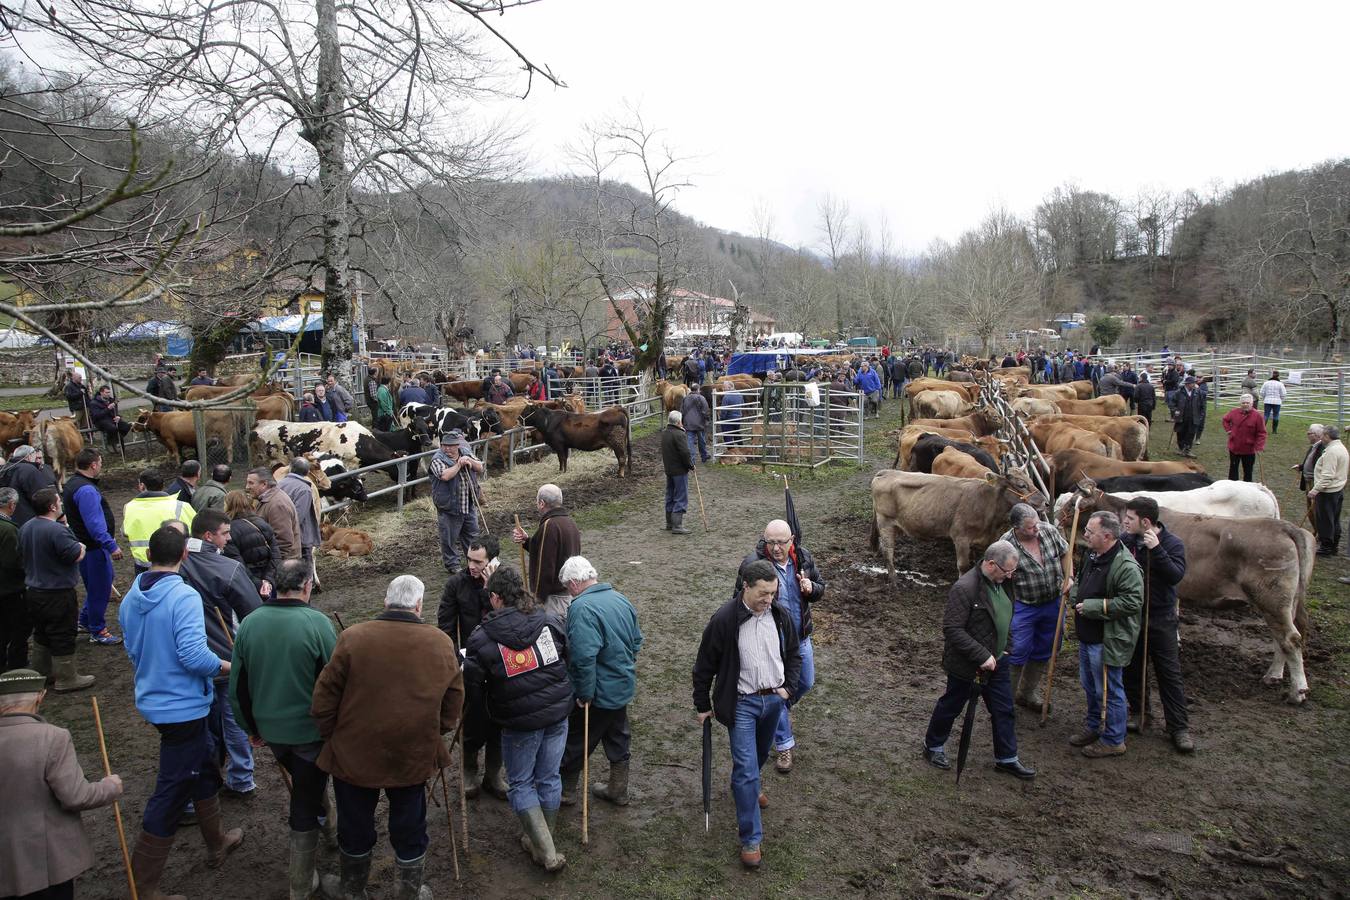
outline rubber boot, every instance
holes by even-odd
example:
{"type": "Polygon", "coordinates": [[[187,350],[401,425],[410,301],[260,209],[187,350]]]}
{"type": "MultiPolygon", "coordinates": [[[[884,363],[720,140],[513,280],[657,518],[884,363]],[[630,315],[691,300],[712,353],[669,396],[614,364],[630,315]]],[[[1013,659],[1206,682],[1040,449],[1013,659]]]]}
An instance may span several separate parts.
{"type": "Polygon", "coordinates": [[[672,513],[672,533],[682,535],[691,533],[690,530],[685,528],[683,524],[684,513],[672,513]]]}
{"type": "Polygon", "coordinates": [[[207,850],[206,865],[210,868],[218,868],[225,860],[226,856],[238,847],[243,842],[243,830],[238,828],[224,831],[221,820],[219,795],[196,801],[195,806],[198,822],[207,850]]]}
{"type": "Polygon", "coordinates": [[[482,778],[479,769],[477,752],[470,757],[465,755],[464,762],[464,791],[465,797],[471,799],[479,796],[482,778]]]}
{"type": "Polygon", "coordinates": [[[48,648],[34,642],[30,655],[31,669],[47,677],[47,685],[50,686],[54,680],[52,676],[52,658],[48,648]]]}
{"type": "Polygon", "coordinates": [[[1023,674],[1024,667],[1019,665],[1009,665],[1009,670],[1010,692],[1014,698],[1015,704],[1018,700],[1018,690],[1023,674]]]}
{"type": "Polygon", "coordinates": [[[561,805],[566,806],[574,806],[578,801],[577,789],[581,774],[581,770],[571,773],[562,773],[561,778],[562,784],[561,805]]]}
{"type": "Polygon", "coordinates": [[[502,772],[502,756],[499,742],[489,742],[485,751],[485,767],[482,787],[483,791],[498,799],[507,800],[507,785],[502,772]]]}
{"type": "Polygon", "coordinates": [[[1028,661],[1023,671],[1017,694],[1017,702],[1038,712],[1042,706],[1044,698],[1041,692],[1041,680],[1048,666],[1047,661],[1028,661]]]}
{"type": "Polygon", "coordinates": [[[668,531],[672,529],[672,513],[668,511],[665,514],[665,529],[663,529],[668,531]]]}
{"type": "Polygon", "coordinates": [[[175,837],[161,838],[142,831],[134,847],[131,859],[132,868],[138,896],[147,900],[186,900],[185,895],[165,895],[158,888],[175,837]]]}
{"type": "Polygon", "coordinates": [[[593,796],[622,806],[626,806],[629,802],[628,792],[629,770],[629,760],[610,764],[609,781],[605,783],[597,783],[592,788],[593,796]]]}
{"type": "Polygon", "coordinates": [[[310,900],[318,890],[319,880],[316,870],[317,856],[320,833],[318,829],[307,831],[290,831],[288,879],[290,900],[310,900]]]}
{"type": "Polygon", "coordinates": [[[557,852],[554,846],[552,835],[543,811],[540,807],[536,806],[517,813],[524,832],[523,846],[526,846],[535,862],[549,872],[559,872],[566,864],[565,857],[557,852]]]}
{"type": "Polygon", "coordinates": [[[395,893],[396,900],[432,900],[433,896],[431,889],[423,883],[425,854],[417,859],[408,861],[396,858],[397,875],[395,893]]]}
{"type": "Polygon", "coordinates": [[[52,658],[52,672],[55,678],[54,690],[59,693],[73,692],[89,688],[95,683],[96,679],[94,675],[81,675],[77,673],[75,660],[75,656],[73,655],[52,658]]]}
{"type": "Polygon", "coordinates": [[[326,875],[321,880],[321,888],[324,900],[367,900],[366,886],[368,881],[372,859],[370,851],[360,856],[353,856],[344,852],[340,853],[340,876],[326,875]]]}

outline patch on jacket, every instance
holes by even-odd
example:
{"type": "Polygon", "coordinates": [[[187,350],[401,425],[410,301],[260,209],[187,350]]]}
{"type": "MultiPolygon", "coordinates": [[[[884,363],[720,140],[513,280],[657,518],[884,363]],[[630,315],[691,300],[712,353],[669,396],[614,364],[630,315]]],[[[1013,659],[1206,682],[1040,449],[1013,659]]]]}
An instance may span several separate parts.
{"type": "Polygon", "coordinates": [[[559,660],[560,656],[557,650],[552,636],[552,632],[549,628],[545,628],[541,633],[539,638],[536,643],[539,649],[543,664],[548,665],[555,663],[559,660]]]}
{"type": "Polygon", "coordinates": [[[499,649],[504,665],[506,674],[508,678],[529,672],[539,668],[540,664],[533,646],[518,650],[513,649],[499,643],[499,649]]]}

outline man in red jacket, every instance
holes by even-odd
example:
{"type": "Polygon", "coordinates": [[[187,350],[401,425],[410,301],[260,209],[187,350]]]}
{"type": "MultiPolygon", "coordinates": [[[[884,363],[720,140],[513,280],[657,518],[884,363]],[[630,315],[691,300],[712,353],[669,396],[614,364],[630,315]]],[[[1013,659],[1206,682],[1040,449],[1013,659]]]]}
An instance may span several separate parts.
{"type": "Polygon", "coordinates": [[[1267,435],[1262,414],[1254,409],[1254,397],[1250,394],[1243,394],[1240,398],[1240,405],[1226,413],[1222,420],[1222,425],[1228,436],[1227,445],[1229,456],[1228,480],[1238,480],[1238,466],[1241,461],[1244,481],[1251,482],[1255,455],[1264,449],[1267,435]]]}

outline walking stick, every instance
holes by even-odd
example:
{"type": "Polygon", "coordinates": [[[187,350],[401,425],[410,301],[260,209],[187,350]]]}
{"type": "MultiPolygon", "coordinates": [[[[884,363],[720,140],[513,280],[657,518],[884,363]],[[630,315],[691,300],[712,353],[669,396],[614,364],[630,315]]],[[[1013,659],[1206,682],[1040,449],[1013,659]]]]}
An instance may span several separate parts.
{"type": "MultiPolygon", "coordinates": [[[[130,897],[134,900],[138,900],[138,895],[130,860],[119,804],[115,799],[112,804],[118,833],[121,851],[127,876],[130,897]]],[[[106,776],[112,774],[103,730],[97,697],[91,697],[93,711],[102,759],[106,776]]]]}
{"type": "Polygon", "coordinates": [[[1146,730],[1148,701],[1147,685],[1148,661],[1148,632],[1150,596],[1151,550],[1146,558],[1144,588],[1143,641],[1143,651],[1141,659],[1141,676],[1139,722],[1139,730],[1141,734],[1146,730]]]}
{"type": "MultiPolygon", "coordinates": [[[[1043,698],[1040,725],[1044,726],[1048,719],[1054,676],[1059,648],[1061,643],[1065,623],[1069,590],[1064,590],[1062,593],[1052,648],[1052,652],[1047,675],[1046,689],[1043,698]]],[[[1071,583],[1073,575],[1074,548],[1080,512],[1079,498],[1075,495],[1073,520],[1068,539],[1068,555],[1066,576],[1071,583]]]]}
{"type": "MultiPolygon", "coordinates": [[[[527,567],[526,562],[526,552],[525,543],[519,544],[520,556],[520,570],[523,582],[526,578],[527,567]]],[[[518,513],[514,517],[514,524],[517,529],[524,530],[518,513]]]]}
{"type": "Polygon", "coordinates": [[[1108,688],[1108,668],[1104,656],[1104,644],[1102,654],[1103,681],[1103,685],[1101,701],[1101,712],[1099,733],[1104,733],[1106,728],[1108,700],[1107,696],[1108,688]]]}
{"type": "Polygon", "coordinates": [[[583,748],[584,752],[583,761],[582,807],[583,819],[582,844],[586,845],[589,841],[589,806],[588,802],[589,792],[589,710],[590,702],[583,704],[583,748]]]}
{"type": "Polygon", "coordinates": [[[446,781],[444,774],[444,768],[440,773],[442,792],[447,818],[447,825],[452,853],[452,858],[455,876],[455,880],[459,881],[461,877],[457,846],[455,837],[446,781]]]}
{"type": "Polygon", "coordinates": [[[701,492],[701,487],[698,478],[696,469],[690,471],[693,476],[700,508],[700,515],[705,528],[705,532],[709,531],[709,524],[707,519],[701,492]]]}

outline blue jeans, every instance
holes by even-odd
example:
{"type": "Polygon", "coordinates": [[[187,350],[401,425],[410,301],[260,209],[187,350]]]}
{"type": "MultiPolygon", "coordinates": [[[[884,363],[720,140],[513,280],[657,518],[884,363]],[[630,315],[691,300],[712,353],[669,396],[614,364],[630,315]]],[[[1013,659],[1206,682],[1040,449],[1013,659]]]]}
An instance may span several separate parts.
{"type": "Polygon", "coordinates": [[[86,597],[79,619],[94,636],[106,629],[106,609],[109,603],[114,576],[113,563],[109,552],[101,548],[86,550],[85,556],[78,564],[86,590],[86,597]]]}
{"type": "Polygon", "coordinates": [[[702,428],[698,430],[686,430],[686,437],[690,452],[691,457],[697,456],[702,462],[707,462],[710,457],[706,444],[705,432],[702,428]]]}
{"type": "Polygon", "coordinates": [[[1087,707],[1084,723],[1086,730],[1099,733],[1102,743],[1112,746],[1118,746],[1124,743],[1126,734],[1127,708],[1121,667],[1107,666],[1108,692],[1106,707],[1106,728],[1102,730],[1101,721],[1103,645],[1080,643],[1080,679],[1086,695],[1087,707]]]}
{"type": "Polygon", "coordinates": [[[1264,422],[1268,423],[1273,420],[1278,425],[1281,407],[1281,404],[1264,403],[1264,422]]]}
{"type": "MultiPolygon", "coordinates": [[[[253,753],[247,734],[237,725],[229,699],[227,686],[217,682],[211,712],[215,720],[212,730],[213,741],[220,740],[224,745],[224,783],[226,788],[240,792],[246,792],[255,789],[253,753]]],[[[215,758],[220,759],[218,751],[215,758]]]]}
{"type": "Polygon", "coordinates": [[[688,475],[672,476],[666,475],[665,510],[668,514],[680,514],[686,512],[688,504],[688,475]]]}
{"type": "MultiPolygon", "coordinates": [[[[792,698],[792,704],[795,705],[813,686],[815,681],[814,658],[812,641],[809,637],[800,643],[801,665],[801,676],[792,698]]],[[[774,735],[774,745],[777,750],[787,750],[795,746],[795,738],[792,731],[788,706],[784,704],[774,735]]]]}
{"type": "Polygon", "coordinates": [[[454,514],[438,510],[437,516],[442,562],[447,572],[455,573],[460,566],[460,554],[466,554],[468,546],[479,534],[479,528],[477,512],[471,505],[468,515],[454,514]]]}
{"type": "Polygon", "coordinates": [[[535,807],[551,810],[559,808],[562,790],[560,767],[565,748],[569,721],[565,718],[554,725],[531,731],[522,731],[503,728],[501,739],[503,759],[508,787],[508,797],[513,811],[519,813],[535,807]]]}
{"type": "MultiPolygon", "coordinates": [[[[348,856],[363,857],[372,851],[377,841],[375,814],[381,789],[361,787],[332,777],[337,810],[337,842],[342,852],[348,856]]],[[[389,839],[398,859],[406,861],[415,860],[425,855],[429,842],[426,827],[426,784],[419,783],[411,786],[384,788],[389,808],[389,839]]]]}
{"type": "Polygon", "coordinates": [[[758,798],[761,791],[760,770],[768,759],[773,743],[773,736],[786,706],[778,695],[751,694],[739,696],[736,708],[734,726],[729,732],[732,761],[731,788],[736,808],[740,843],[747,847],[758,847],[762,839],[762,825],[758,798]]]}
{"type": "MultiPolygon", "coordinates": [[[[1005,654],[982,689],[982,696],[991,721],[994,753],[996,762],[1015,762],[1018,758],[1015,730],[1015,717],[1009,671],[1009,657],[1005,654]]],[[[972,681],[959,678],[949,673],[945,692],[936,703],[924,740],[925,748],[932,751],[943,750],[949,737],[956,718],[963,713],[977,685],[972,681]]]]}
{"type": "Polygon", "coordinates": [[[1047,661],[1051,655],[1060,603],[1052,601],[1039,605],[1029,605],[1014,601],[1014,608],[1010,632],[1011,649],[1008,655],[1010,665],[1023,666],[1028,661],[1047,661]]]}

